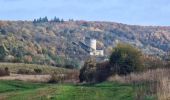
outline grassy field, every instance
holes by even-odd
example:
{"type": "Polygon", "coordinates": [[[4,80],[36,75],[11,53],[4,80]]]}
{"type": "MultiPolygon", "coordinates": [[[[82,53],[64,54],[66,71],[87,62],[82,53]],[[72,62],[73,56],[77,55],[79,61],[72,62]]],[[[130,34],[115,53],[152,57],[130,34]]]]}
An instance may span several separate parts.
{"type": "Polygon", "coordinates": [[[11,73],[17,73],[18,69],[27,69],[31,71],[35,71],[33,70],[37,68],[42,70],[42,74],[51,74],[53,72],[62,73],[66,73],[70,71],[73,71],[68,69],[56,67],[45,65],[30,64],[18,63],[0,63],[0,68],[3,68],[8,67],[11,73]]]}
{"type": "Polygon", "coordinates": [[[92,85],[82,85],[62,84],[56,84],[36,83],[29,83],[17,81],[0,81],[0,100],[134,100],[135,96],[135,88],[133,85],[114,83],[116,82],[106,82],[98,84],[92,85]]]}
{"type": "MultiPolygon", "coordinates": [[[[83,85],[67,84],[56,84],[40,83],[36,83],[17,81],[10,81],[0,80],[0,100],[152,100],[156,100],[154,96],[146,95],[144,94],[145,97],[140,98],[136,97],[138,95],[143,96],[142,93],[143,91],[147,91],[148,87],[147,84],[136,84],[125,82],[126,83],[114,82],[115,81],[110,82],[106,82],[98,84],[83,85]]],[[[73,70],[71,70],[49,66],[38,65],[30,64],[22,64],[20,63],[16,64],[4,63],[0,63],[0,68],[3,68],[8,67],[11,73],[17,73],[18,69],[26,69],[33,70],[36,68],[38,68],[42,70],[42,74],[50,74],[53,72],[64,73],[68,73],[73,70]]],[[[69,76],[71,75],[70,73],[69,76]]]]}

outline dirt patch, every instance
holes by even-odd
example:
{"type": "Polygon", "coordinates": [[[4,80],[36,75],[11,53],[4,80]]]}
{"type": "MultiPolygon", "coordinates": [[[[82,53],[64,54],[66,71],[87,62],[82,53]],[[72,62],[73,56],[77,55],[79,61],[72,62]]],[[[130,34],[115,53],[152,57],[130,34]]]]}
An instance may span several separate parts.
{"type": "Polygon", "coordinates": [[[10,76],[8,76],[0,77],[0,80],[18,80],[32,82],[48,82],[50,80],[51,76],[49,75],[29,75],[15,74],[10,74],[10,76]]]}

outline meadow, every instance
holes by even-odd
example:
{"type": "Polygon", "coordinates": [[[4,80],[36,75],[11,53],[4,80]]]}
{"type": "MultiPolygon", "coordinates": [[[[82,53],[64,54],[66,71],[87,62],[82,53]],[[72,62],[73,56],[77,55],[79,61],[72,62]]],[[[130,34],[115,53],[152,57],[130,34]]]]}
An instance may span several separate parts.
{"type": "MultiPolygon", "coordinates": [[[[135,100],[136,92],[136,91],[139,87],[136,86],[131,84],[126,84],[114,82],[105,82],[97,84],[55,84],[39,83],[35,83],[16,81],[2,81],[1,79],[0,84],[0,100],[135,100]]],[[[154,100],[153,98],[148,96],[148,97],[145,98],[145,100],[154,100]]]]}
{"type": "MultiPolygon", "coordinates": [[[[72,74],[78,72],[75,70],[67,69],[41,65],[29,64],[15,63],[17,64],[7,63],[1,63],[0,66],[1,69],[8,67],[12,75],[8,76],[4,76],[0,78],[0,100],[169,100],[170,94],[169,72],[170,72],[169,68],[157,69],[150,70],[138,73],[133,73],[124,76],[116,75],[111,76],[105,81],[101,83],[94,83],[96,84],[88,83],[79,83],[74,81],[68,82],[69,79],[70,81],[70,76],[72,76],[72,74]],[[60,81],[52,83],[48,82],[48,80],[43,82],[38,80],[39,81],[31,81],[26,78],[29,77],[38,78],[42,75],[54,75],[51,73],[55,73],[56,76],[61,73],[68,74],[66,80],[67,81],[60,81]],[[33,74],[34,75],[31,75],[17,74],[18,70],[21,69],[27,69],[32,70],[37,69],[37,68],[42,70],[42,73],[37,76],[33,74]],[[26,80],[19,79],[7,80],[9,79],[2,80],[2,78],[11,77],[13,74],[20,75],[26,80]]],[[[58,78],[54,80],[57,80],[62,78],[56,77],[54,78],[58,78]]],[[[72,77],[74,78],[72,79],[76,78],[78,77],[72,77]]]]}

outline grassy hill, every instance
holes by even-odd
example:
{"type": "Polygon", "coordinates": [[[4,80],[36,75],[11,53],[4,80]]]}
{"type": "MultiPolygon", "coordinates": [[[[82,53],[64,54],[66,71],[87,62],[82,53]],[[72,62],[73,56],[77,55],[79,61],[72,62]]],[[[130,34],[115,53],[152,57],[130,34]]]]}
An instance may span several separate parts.
{"type": "MultiPolygon", "coordinates": [[[[123,84],[112,82],[106,82],[98,84],[92,85],[82,85],[62,84],[50,84],[28,83],[17,81],[0,81],[0,99],[3,100],[134,100],[135,96],[135,86],[128,84],[123,84]]],[[[153,98],[146,97],[146,99],[144,100],[152,100],[153,98]]]]}

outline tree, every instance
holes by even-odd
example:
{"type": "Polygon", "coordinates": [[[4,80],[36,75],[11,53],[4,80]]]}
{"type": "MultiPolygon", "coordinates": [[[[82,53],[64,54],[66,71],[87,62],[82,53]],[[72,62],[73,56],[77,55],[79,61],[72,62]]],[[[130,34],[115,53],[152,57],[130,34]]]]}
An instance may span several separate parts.
{"type": "Polygon", "coordinates": [[[48,22],[48,20],[47,16],[43,18],[42,17],[42,22],[48,22]]]}
{"type": "Polygon", "coordinates": [[[0,60],[4,60],[4,59],[7,54],[7,50],[5,46],[3,45],[1,45],[0,48],[0,60]]]}
{"type": "Polygon", "coordinates": [[[60,19],[62,20],[59,22],[64,23],[64,19],[60,19]]]}
{"type": "Polygon", "coordinates": [[[136,48],[135,48],[132,46],[128,44],[118,44],[117,47],[114,48],[112,53],[110,57],[110,63],[112,67],[111,69],[114,70],[112,71],[120,75],[125,75],[135,71],[141,71],[143,68],[143,59],[141,51],[140,51],[136,48]]]}
{"type": "Polygon", "coordinates": [[[35,19],[34,18],[33,23],[37,23],[37,20],[35,19]]]}
{"type": "Polygon", "coordinates": [[[60,22],[60,19],[55,16],[53,21],[56,22],[60,22]]]}

